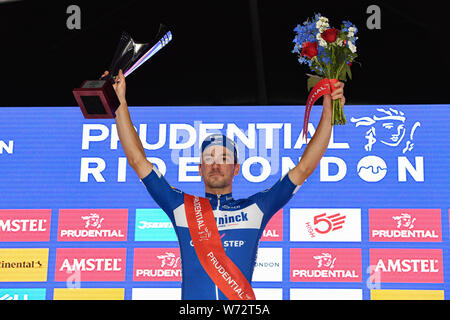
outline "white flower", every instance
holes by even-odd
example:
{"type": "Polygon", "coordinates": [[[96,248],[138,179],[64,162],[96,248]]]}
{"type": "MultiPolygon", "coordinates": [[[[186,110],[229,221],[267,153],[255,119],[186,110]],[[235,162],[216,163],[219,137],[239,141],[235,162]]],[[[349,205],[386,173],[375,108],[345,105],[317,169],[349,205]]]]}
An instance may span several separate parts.
{"type": "Polygon", "coordinates": [[[316,39],[318,42],[319,46],[321,46],[325,48],[327,47],[327,42],[322,38],[321,33],[322,32],[320,32],[316,34],[316,39]]]}
{"type": "Polygon", "coordinates": [[[321,20],[317,21],[316,26],[316,28],[320,30],[321,29],[323,25],[321,21],[319,21],[321,20]]]}
{"type": "Polygon", "coordinates": [[[339,37],[336,41],[336,44],[339,46],[343,47],[344,45],[344,41],[340,38],[339,37]]]}
{"type": "Polygon", "coordinates": [[[327,48],[327,43],[324,39],[320,38],[322,39],[318,39],[318,44],[323,47],[326,48],[327,48]]]}
{"type": "Polygon", "coordinates": [[[354,33],[356,32],[356,28],[355,27],[351,27],[349,28],[348,29],[348,37],[350,38],[354,37],[354,33]]]}
{"type": "Polygon", "coordinates": [[[356,52],[356,46],[350,41],[348,41],[348,46],[351,52],[354,53],[356,52]]]}
{"type": "Polygon", "coordinates": [[[320,17],[317,22],[316,25],[316,27],[319,31],[321,33],[329,27],[328,19],[325,17],[320,17]]]}
{"type": "Polygon", "coordinates": [[[327,42],[322,38],[321,33],[317,33],[316,35],[316,39],[318,42],[319,46],[321,46],[325,48],[327,48],[327,42]]]}

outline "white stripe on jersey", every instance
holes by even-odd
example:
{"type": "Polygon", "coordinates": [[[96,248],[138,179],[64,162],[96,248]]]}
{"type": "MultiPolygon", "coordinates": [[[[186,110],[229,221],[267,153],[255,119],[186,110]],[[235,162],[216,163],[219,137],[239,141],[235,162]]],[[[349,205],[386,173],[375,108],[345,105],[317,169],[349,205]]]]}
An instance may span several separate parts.
{"type": "MultiPolygon", "coordinates": [[[[213,210],[214,215],[219,231],[225,230],[242,229],[260,229],[263,217],[263,213],[255,202],[249,206],[237,210],[231,211],[217,210],[213,210]]],[[[185,208],[184,203],[174,210],[174,215],[176,226],[188,228],[188,224],[187,222],[185,208]]]]}

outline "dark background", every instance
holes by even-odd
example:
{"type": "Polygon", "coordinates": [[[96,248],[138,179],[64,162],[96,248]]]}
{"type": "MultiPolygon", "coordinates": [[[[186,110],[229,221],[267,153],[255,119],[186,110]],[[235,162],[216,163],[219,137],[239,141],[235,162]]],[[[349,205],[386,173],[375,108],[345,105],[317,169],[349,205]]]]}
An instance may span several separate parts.
{"type": "Polygon", "coordinates": [[[109,67],[122,30],[128,31],[137,42],[152,42],[162,21],[173,32],[173,41],[127,78],[127,99],[130,106],[170,105],[304,105],[307,97],[305,72],[309,72],[307,66],[298,64],[296,55],[292,53],[295,26],[318,12],[330,19],[331,26],[340,28],[341,20],[349,20],[359,27],[358,64],[352,65],[353,79],[344,87],[348,104],[449,104],[449,78],[450,74],[448,24],[447,11],[442,2],[436,1],[300,1],[248,0],[212,1],[161,1],[24,1],[0,3],[0,106],[77,106],[71,91],[84,80],[97,78],[109,67]],[[66,26],[67,6],[75,4],[81,7],[81,30],[69,30],[66,26]],[[366,27],[367,7],[376,3],[381,9],[381,30],[370,30],[366,27]]]}

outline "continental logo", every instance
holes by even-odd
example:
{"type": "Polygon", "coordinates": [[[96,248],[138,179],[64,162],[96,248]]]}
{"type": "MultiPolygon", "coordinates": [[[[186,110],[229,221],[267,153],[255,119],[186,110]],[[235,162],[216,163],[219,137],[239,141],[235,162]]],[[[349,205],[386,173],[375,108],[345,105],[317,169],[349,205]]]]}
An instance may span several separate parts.
{"type": "Polygon", "coordinates": [[[101,288],[78,288],[74,289],[60,288],[55,288],[53,300],[124,300],[124,288],[111,288],[105,289],[101,288]]]}
{"type": "Polygon", "coordinates": [[[0,282],[43,282],[47,281],[48,258],[49,248],[41,249],[31,249],[15,248],[13,249],[0,249],[0,282]]]}
{"type": "Polygon", "coordinates": [[[371,290],[371,300],[444,300],[444,290],[383,290],[379,290],[371,290]]]}

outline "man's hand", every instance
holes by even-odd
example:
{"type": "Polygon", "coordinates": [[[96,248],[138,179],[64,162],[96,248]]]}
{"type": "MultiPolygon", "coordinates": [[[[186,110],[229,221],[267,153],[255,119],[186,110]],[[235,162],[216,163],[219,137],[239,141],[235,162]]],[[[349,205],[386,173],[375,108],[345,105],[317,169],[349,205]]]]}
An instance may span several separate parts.
{"type": "Polygon", "coordinates": [[[345,104],[344,87],[344,83],[340,82],[338,82],[334,85],[336,89],[337,88],[331,95],[328,94],[323,96],[324,99],[323,102],[324,109],[331,111],[332,111],[332,100],[341,99],[341,103],[343,107],[345,104]]]}
{"type": "MultiPolygon", "coordinates": [[[[126,102],[126,83],[125,78],[121,69],[120,69],[115,81],[113,85],[113,87],[119,100],[121,104],[126,102]]],[[[106,70],[101,77],[107,76],[110,73],[106,70]]]]}

